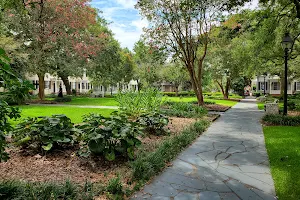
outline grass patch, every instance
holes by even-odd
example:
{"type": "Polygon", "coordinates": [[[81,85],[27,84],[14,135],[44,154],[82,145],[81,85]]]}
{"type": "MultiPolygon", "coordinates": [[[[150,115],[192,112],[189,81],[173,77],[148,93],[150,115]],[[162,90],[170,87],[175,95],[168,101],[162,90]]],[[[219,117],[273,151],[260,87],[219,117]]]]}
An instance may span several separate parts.
{"type": "MultiPolygon", "coordinates": [[[[70,118],[73,123],[78,123],[82,122],[82,116],[89,113],[98,113],[104,116],[105,117],[109,117],[111,113],[116,110],[110,109],[89,108],[80,108],[68,107],[60,106],[62,107],[54,106],[46,106],[31,105],[27,106],[20,106],[21,111],[21,119],[24,118],[31,117],[46,116],[50,116],[54,114],[63,114],[70,118]]],[[[14,124],[17,124],[19,120],[15,121],[11,121],[13,125],[14,124]]]]}
{"type": "Polygon", "coordinates": [[[118,105],[117,101],[113,98],[98,98],[80,97],[73,97],[71,102],[67,102],[63,104],[74,105],[87,105],[104,106],[118,106],[118,105]]]}
{"type": "Polygon", "coordinates": [[[275,183],[276,193],[280,200],[288,200],[299,199],[300,195],[300,144],[300,131],[299,127],[275,126],[277,127],[264,127],[264,131],[266,143],[267,151],[269,156],[271,168],[271,172],[275,183]]]}
{"type": "MultiPolygon", "coordinates": [[[[71,102],[67,102],[63,104],[73,105],[77,105],[104,106],[118,106],[118,105],[117,101],[113,98],[98,98],[80,97],[74,97],[71,102]]],[[[163,98],[165,101],[184,102],[190,102],[197,101],[197,98],[195,97],[165,97],[163,98]]],[[[217,99],[205,99],[205,101],[210,102],[214,102],[219,105],[230,106],[230,107],[234,106],[237,102],[236,101],[217,99]]]]}

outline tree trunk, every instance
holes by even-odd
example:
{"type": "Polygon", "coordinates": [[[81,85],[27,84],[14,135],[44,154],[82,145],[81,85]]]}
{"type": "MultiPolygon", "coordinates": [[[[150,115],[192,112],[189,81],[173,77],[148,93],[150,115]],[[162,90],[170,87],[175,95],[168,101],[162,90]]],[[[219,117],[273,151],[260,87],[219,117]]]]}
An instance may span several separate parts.
{"type": "Polygon", "coordinates": [[[45,83],[44,78],[45,74],[38,74],[39,82],[39,91],[38,95],[40,99],[40,100],[44,100],[45,98],[45,92],[44,94],[45,87],[45,83]]]}
{"type": "Polygon", "coordinates": [[[179,93],[178,89],[179,91],[179,85],[175,85],[175,95],[177,98],[178,95],[178,91],[179,93]]]}
{"type": "Polygon", "coordinates": [[[61,77],[62,80],[65,86],[67,95],[72,95],[71,86],[68,79],[68,76],[61,73],[58,73],[59,77],[61,77]]]}
{"type": "Polygon", "coordinates": [[[225,89],[225,92],[224,99],[228,99],[229,97],[230,82],[230,79],[227,77],[225,89]]]}
{"type": "Polygon", "coordinates": [[[220,88],[224,99],[225,99],[225,92],[222,82],[220,83],[217,79],[216,81],[220,88]]]}

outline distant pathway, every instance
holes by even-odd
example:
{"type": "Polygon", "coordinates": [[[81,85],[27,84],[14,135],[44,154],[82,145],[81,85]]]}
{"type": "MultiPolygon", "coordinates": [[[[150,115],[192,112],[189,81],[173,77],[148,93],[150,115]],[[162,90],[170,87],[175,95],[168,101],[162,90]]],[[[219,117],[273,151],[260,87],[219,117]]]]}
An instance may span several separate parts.
{"type": "Polygon", "coordinates": [[[262,114],[257,108],[255,100],[247,99],[237,104],[223,115],[201,136],[190,147],[180,154],[171,167],[167,168],[162,174],[154,179],[151,184],[146,186],[142,191],[134,195],[131,199],[180,200],[256,200],[275,200],[275,193],[273,180],[270,172],[268,158],[265,147],[264,138],[261,125],[259,121],[262,114]]]}
{"type": "Polygon", "coordinates": [[[96,108],[111,109],[117,109],[120,107],[116,106],[97,106],[89,105],[91,106],[87,105],[77,105],[61,104],[29,104],[32,105],[43,106],[58,107],[68,107],[83,108],[96,108]]]}

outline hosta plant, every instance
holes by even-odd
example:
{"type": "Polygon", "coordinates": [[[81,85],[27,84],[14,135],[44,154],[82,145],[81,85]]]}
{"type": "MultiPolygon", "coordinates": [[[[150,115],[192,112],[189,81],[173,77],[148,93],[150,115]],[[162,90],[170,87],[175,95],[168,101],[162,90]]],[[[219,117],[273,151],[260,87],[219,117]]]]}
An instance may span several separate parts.
{"type": "Polygon", "coordinates": [[[153,113],[149,113],[141,115],[137,120],[138,123],[145,127],[145,132],[149,134],[160,135],[164,135],[169,132],[166,128],[167,124],[168,126],[169,121],[168,117],[164,115],[157,112],[151,112],[153,113]]]}
{"type": "Polygon", "coordinates": [[[83,148],[80,149],[79,154],[82,156],[87,156],[91,153],[95,155],[103,155],[107,160],[111,161],[115,160],[117,155],[121,155],[133,159],[134,157],[134,151],[135,147],[141,144],[140,140],[138,139],[138,135],[142,134],[142,129],[139,124],[135,122],[129,121],[127,116],[118,114],[114,114],[109,118],[104,118],[103,116],[96,114],[91,114],[84,117],[84,124],[79,126],[79,129],[82,131],[85,144],[83,148]]]}
{"type": "Polygon", "coordinates": [[[64,115],[53,115],[50,117],[45,117],[29,118],[25,120],[16,126],[16,128],[13,132],[13,138],[17,145],[24,147],[28,147],[30,146],[41,151],[48,151],[56,147],[67,145],[72,145],[76,140],[77,142],[78,132],[74,127],[74,125],[68,117],[64,115]]]}

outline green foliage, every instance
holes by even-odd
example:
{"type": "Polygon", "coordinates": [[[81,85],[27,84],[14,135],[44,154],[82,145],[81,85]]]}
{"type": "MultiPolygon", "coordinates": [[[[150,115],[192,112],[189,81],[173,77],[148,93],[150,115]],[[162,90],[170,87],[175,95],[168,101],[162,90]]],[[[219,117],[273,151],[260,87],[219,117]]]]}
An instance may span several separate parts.
{"type": "Polygon", "coordinates": [[[171,161],[187,146],[194,140],[209,126],[209,122],[202,120],[197,122],[190,127],[186,129],[179,135],[170,138],[164,141],[155,152],[148,153],[146,152],[139,155],[136,160],[131,163],[131,166],[133,170],[132,175],[133,180],[144,180],[146,181],[160,172],[164,168],[166,163],[171,161]]]}
{"type": "Polygon", "coordinates": [[[111,194],[123,194],[123,186],[120,180],[120,177],[116,177],[118,178],[114,178],[110,180],[106,188],[106,191],[110,193],[111,194]]]}
{"type": "Polygon", "coordinates": [[[134,151],[135,147],[140,145],[141,143],[137,136],[142,134],[140,125],[135,122],[129,121],[127,115],[113,115],[109,118],[104,118],[103,116],[95,114],[92,114],[84,116],[84,124],[79,126],[82,131],[85,144],[83,148],[79,151],[79,155],[87,157],[91,152],[95,155],[104,155],[107,160],[111,161],[115,160],[116,156],[120,155],[128,157],[133,160],[134,156],[134,151]]]}
{"type": "MultiPolygon", "coordinates": [[[[13,129],[12,128],[12,127],[10,123],[9,124],[9,119],[16,119],[20,117],[20,113],[18,108],[10,107],[7,102],[0,99],[0,162],[5,161],[9,158],[9,154],[5,151],[6,143],[6,139],[5,134],[13,129]]],[[[6,84],[10,86],[14,86],[16,82],[16,77],[11,71],[10,67],[7,63],[9,60],[7,56],[6,55],[4,50],[0,48],[0,80],[3,80],[6,84]]]]}
{"type": "Polygon", "coordinates": [[[16,126],[15,130],[12,132],[14,140],[16,144],[25,147],[32,147],[40,151],[48,151],[57,147],[65,145],[73,145],[73,143],[77,141],[77,131],[74,126],[70,119],[64,115],[52,115],[52,117],[44,117],[30,118],[26,119],[22,122],[16,126]]]}
{"type": "Polygon", "coordinates": [[[145,132],[149,134],[160,135],[164,135],[169,132],[164,128],[168,125],[169,121],[168,117],[164,115],[157,112],[153,112],[151,113],[147,113],[140,116],[137,120],[138,123],[145,127],[145,132]]]}
{"type": "Polygon", "coordinates": [[[167,102],[165,105],[169,107],[169,109],[166,109],[162,110],[163,113],[170,116],[185,117],[189,118],[193,117],[196,118],[204,116],[207,112],[206,108],[191,103],[181,102],[167,102]]]}
{"type": "Polygon", "coordinates": [[[300,116],[291,116],[273,115],[265,115],[262,119],[264,123],[265,123],[269,125],[274,125],[291,126],[300,126],[300,116]]]}
{"type": "Polygon", "coordinates": [[[71,102],[72,100],[73,99],[69,96],[66,96],[62,97],[56,97],[54,101],[59,102],[71,102]]]}
{"type": "Polygon", "coordinates": [[[7,160],[9,157],[7,153],[5,152],[6,142],[5,134],[12,130],[13,129],[10,123],[9,124],[9,119],[16,119],[20,117],[20,113],[18,108],[10,107],[5,101],[1,101],[0,99],[0,162],[3,161],[7,161],[7,160]]]}
{"type": "Polygon", "coordinates": [[[128,115],[133,117],[136,118],[143,114],[144,113],[159,111],[161,105],[162,105],[163,101],[163,97],[159,92],[158,90],[151,88],[148,89],[143,91],[133,92],[135,91],[130,91],[123,93],[119,93],[116,98],[116,100],[119,104],[120,108],[120,110],[128,115]]]}
{"type": "Polygon", "coordinates": [[[181,91],[183,92],[178,92],[176,95],[176,92],[163,92],[162,94],[166,96],[173,97],[177,96],[186,97],[195,96],[195,93],[192,91],[181,91]]]}
{"type": "Polygon", "coordinates": [[[93,200],[93,197],[100,194],[105,189],[100,185],[87,183],[83,186],[75,185],[68,181],[64,184],[42,183],[28,183],[16,181],[0,181],[0,195],[2,200],[8,200],[31,199],[68,199],[93,200]]]}

